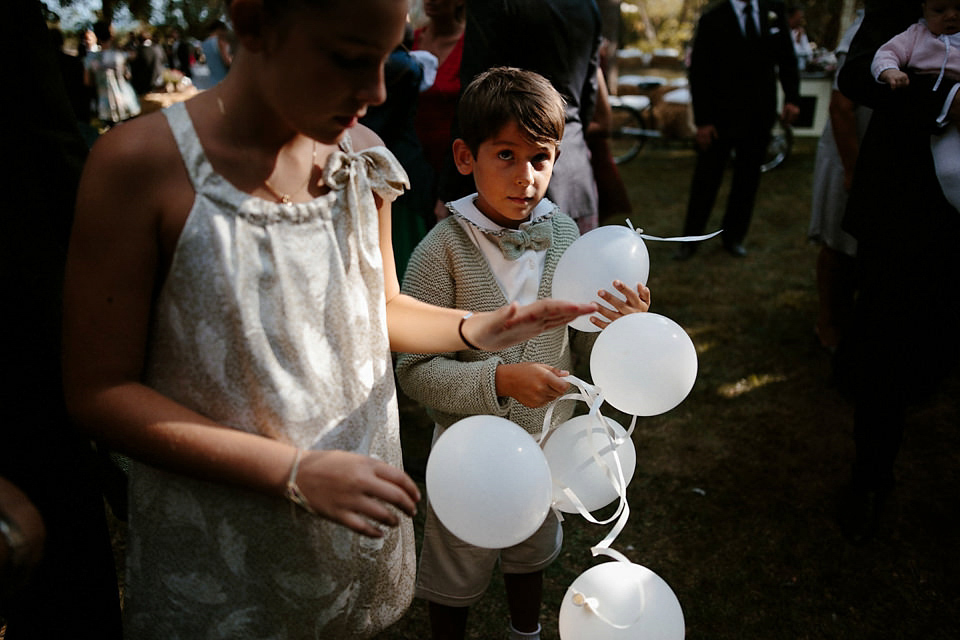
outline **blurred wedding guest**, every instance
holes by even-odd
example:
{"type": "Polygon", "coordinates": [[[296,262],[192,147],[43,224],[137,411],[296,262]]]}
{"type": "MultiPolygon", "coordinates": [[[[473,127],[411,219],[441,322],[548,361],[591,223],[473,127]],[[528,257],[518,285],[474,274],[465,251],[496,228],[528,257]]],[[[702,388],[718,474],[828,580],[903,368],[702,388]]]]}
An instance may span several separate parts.
{"type": "Polygon", "coordinates": [[[100,48],[97,42],[97,39],[93,29],[88,27],[84,29],[79,39],[77,47],[77,57],[82,60],[83,60],[90,51],[96,51],[100,48]]]}
{"type": "MultiPolygon", "coordinates": [[[[466,13],[466,0],[423,0],[423,10],[428,22],[414,31],[413,50],[429,52],[436,57],[438,64],[434,81],[419,97],[415,120],[416,132],[426,158],[436,175],[440,174],[450,152],[452,140],[451,129],[461,88],[460,71],[464,40],[466,13]]],[[[438,211],[441,218],[446,216],[446,207],[440,207],[438,211]]]]}
{"type": "Polygon", "coordinates": [[[215,20],[207,29],[207,38],[202,41],[201,48],[205,63],[205,73],[194,73],[194,83],[198,89],[208,89],[219,83],[226,75],[230,68],[232,61],[232,51],[230,43],[230,35],[226,24],[220,20],[215,20]]]}
{"type": "Polygon", "coordinates": [[[64,39],[62,31],[56,28],[49,28],[49,32],[51,46],[58,61],[65,88],[76,119],[80,123],[89,123],[91,115],[91,89],[86,85],[83,59],[78,56],[71,55],[64,50],[64,39]]]}
{"type": "MultiPolygon", "coordinates": [[[[735,154],[730,189],[722,222],[722,243],[728,253],[739,258],[747,255],[744,243],[752,217],[764,156],[777,115],[777,81],[786,96],[779,118],[789,125],[799,113],[799,71],[782,5],[768,0],[729,0],[707,6],[698,21],[691,52],[689,81],[696,132],[697,159],[692,179],[683,235],[699,235],[704,233],[731,156],[735,154]]],[[[697,249],[697,243],[681,243],[675,258],[682,260],[690,258],[697,249]]]]}
{"type": "Polygon", "coordinates": [[[108,22],[100,21],[93,26],[100,50],[89,52],[84,60],[86,71],[86,83],[96,89],[97,97],[97,108],[96,115],[103,126],[108,127],[141,114],[141,108],[136,94],[130,82],[130,73],[126,53],[115,46],[112,27],[108,22]]]}
{"type": "MultiPolygon", "coordinates": [[[[829,117],[818,144],[814,174],[811,213],[808,238],[820,245],[816,266],[816,278],[819,301],[815,332],[822,347],[832,353],[836,351],[851,324],[856,288],[856,240],[841,227],[859,148],[859,144],[869,120],[870,109],[857,105],[838,90],[835,80],[829,103],[829,117]]],[[[844,34],[835,52],[839,70],[842,66],[851,41],[864,17],[861,9],[855,21],[844,34]]]]}
{"type": "Polygon", "coordinates": [[[393,247],[398,276],[402,278],[411,253],[433,224],[433,209],[435,175],[427,161],[414,125],[424,74],[421,64],[405,45],[400,45],[388,58],[384,68],[386,99],[382,104],[369,106],[366,115],[359,121],[380,136],[384,144],[397,157],[407,174],[411,186],[394,201],[391,210],[393,247]]]}
{"type": "Polygon", "coordinates": [[[957,239],[960,235],[960,215],[946,198],[938,180],[931,148],[931,134],[943,127],[960,124],[960,82],[933,74],[911,73],[909,85],[897,90],[876,81],[870,70],[876,51],[888,40],[917,22],[922,12],[921,4],[912,0],[868,0],[862,25],[854,38],[838,79],[840,90],[853,101],[873,109],[860,149],[842,227],[857,239],[858,290],[852,335],[855,364],[854,459],[851,482],[840,515],[843,534],[852,542],[861,544],[877,534],[885,504],[895,487],[895,463],[903,438],[908,410],[925,400],[957,365],[960,354],[960,288],[951,285],[960,279],[960,263],[957,259],[957,239]]]}
{"type": "Polygon", "coordinates": [[[166,54],[162,45],[148,29],[137,34],[135,51],[130,61],[131,73],[131,82],[136,93],[141,96],[156,90],[164,85],[163,76],[164,70],[168,68],[166,54]]]}
{"type": "Polygon", "coordinates": [[[632,213],[632,207],[622,178],[611,151],[610,140],[613,115],[606,82],[603,72],[599,67],[597,73],[597,82],[598,86],[597,103],[593,118],[587,128],[586,139],[590,152],[591,164],[598,194],[598,217],[600,222],[612,216],[632,213]]]}
{"type": "Polygon", "coordinates": [[[787,18],[796,57],[797,57],[798,67],[801,71],[805,69],[813,56],[814,51],[805,29],[805,10],[803,5],[788,5],[787,12],[787,18]]]}
{"type": "Polygon", "coordinates": [[[165,48],[168,62],[170,68],[181,72],[185,77],[191,77],[192,51],[192,47],[188,39],[183,36],[181,29],[177,27],[173,27],[165,48]]]}
{"type": "MultiPolygon", "coordinates": [[[[585,131],[592,119],[597,97],[597,72],[602,34],[599,8],[594,0],[503,0],[488,2],[468,1],[460,82],[465,86],[476,76],[492,67],[511,66],[533,71],[545,76],[565,100],[566,119],[561,147],[546,196],[577,222],[581,234],[598,226],[598,197],[585,131]]],[[[452,201],[473,192],[472,182],[456,175],[451,155],[442,174],[440,189],[441,199],[452,201]]]]}
{"type": "MultiPolygon", "coordinates": [[[[11,28],[7,44],[21,57],[8,71],[10,82],[32,98],[31,109],[24,109],[7,135],[11,147],[19,150],[18,160],[7,167],[6,205],[13,214],[2,216],[2,266],[7,294],[12,302],[3,317],[2,362],[17,375],[6,376],[0,395],[6,418],[0,426],[0,475],[16,487],[39,512],[45,531],[44,551],[30,578],[0,600],[0,616],[6,623],[5,640],[52,640],[70,638],[117,640],[121,637],[118,585],[94,454],[89,439],[71,425],[64,406],[60,364],[61,290],[67,243],[78,180],[88,148],[80,136],[49,39],[39,0],[6,4],[11,28]]],[[[0,516],[0,547],[14,540],[13,565],[19,572],[36,559],[31,539],[37,520],[15,518],[20,536],[7,521],[11,511],[2,505],[0,516]]],[[[19,514],[24,503],[12,510],[19,514]]]]}

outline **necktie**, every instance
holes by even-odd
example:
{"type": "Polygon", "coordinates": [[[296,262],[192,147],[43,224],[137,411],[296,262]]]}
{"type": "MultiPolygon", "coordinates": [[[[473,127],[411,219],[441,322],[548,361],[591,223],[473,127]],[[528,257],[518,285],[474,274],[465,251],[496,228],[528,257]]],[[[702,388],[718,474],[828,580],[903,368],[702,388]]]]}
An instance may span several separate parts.
{"type": "Polygon", "coordinates": [[[758,38],[759,34],[753,16],[753,10],[751,2],[747,2],[743,8],[744,26],[744,32],[747,40],[752,40],[758,38]]]}
{"type": "Polygon", "coordinates": [[[517,260],[526,249],[544,250],[550,247],[551,241],[551,225],[548,219],[532,223],[524,223],[518,230],[506,229],[494,236],[505,258],[509,260],[517,260]]]}

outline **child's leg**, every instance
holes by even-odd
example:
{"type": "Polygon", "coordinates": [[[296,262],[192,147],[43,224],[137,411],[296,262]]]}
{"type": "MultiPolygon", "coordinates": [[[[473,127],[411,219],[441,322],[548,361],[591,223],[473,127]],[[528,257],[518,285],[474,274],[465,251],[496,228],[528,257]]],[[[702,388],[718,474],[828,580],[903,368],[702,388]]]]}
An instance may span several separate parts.
{"type": "Polygon", "coordinates": [[[465,636],[466,623],[470,607],[456,607],[444,605],[429,601],[429,618],[433,640],[462,640],[465,636]]]}
{"type": "Polygon", "coordinates": [[[433,640],[464,639],[469,607],[481,598],[487,587],[499,555],[499,550],[475,547],[457,538],[443,526],[430,504],[429,495],[415,596],[427,600],[433,640]]]}
{"type": "Polygon", "coordinates": [[[511,640],[539,640],[539,621],[542,598],[543,570],[558,556],[561,549],[563,536],[559,520],[549,514],[541,527],[526,540],[512,547],[500,551],[500,563],[504,578],[507,602],[511,620],[511,640]]]}
{"type": "Polygon", "coordinates": [[[539,619],[542,596],[543,574],[542,570],[530,573],[520,574],[504,574],[507,601],[513,629],[523,633],[530,633],[539,631],[539,619]]]}

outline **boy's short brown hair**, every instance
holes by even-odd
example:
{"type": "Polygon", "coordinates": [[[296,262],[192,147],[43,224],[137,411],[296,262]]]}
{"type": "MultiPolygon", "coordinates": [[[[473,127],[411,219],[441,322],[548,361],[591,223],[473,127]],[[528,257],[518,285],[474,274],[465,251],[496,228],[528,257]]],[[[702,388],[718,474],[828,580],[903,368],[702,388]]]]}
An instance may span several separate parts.
{"type": "Polygon", "coordinates": [[[534,72],[511,67],[495,67],[475,77],[468,86],[461,97],[458,109],[460,136],[475,155],[481,143],[494,136],[512,120],[533,142],[548,142],[559,146],[563,134],[565,119],[565,102],[563,98],[546,78],[534,72]]]}

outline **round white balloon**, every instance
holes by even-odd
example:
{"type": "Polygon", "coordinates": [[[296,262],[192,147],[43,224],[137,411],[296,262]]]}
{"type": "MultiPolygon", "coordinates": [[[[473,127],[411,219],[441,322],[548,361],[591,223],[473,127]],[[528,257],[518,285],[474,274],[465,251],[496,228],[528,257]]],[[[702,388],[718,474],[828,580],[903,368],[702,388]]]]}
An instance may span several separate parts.
{"type": "Polygon", "coordinates": [[[668,411],[683,401],[692,388],[696,378],[698,364],[696,350],[688,334],[674,321],[661,315],[649,312],[632,314],[616,319],[598,337],[591,352],[590,371],[594,384],[600,388],[606,401],[612,406],[625,413],[641,416],[654,416],[668,411]]]}
{"type": "Polygon", "coordinates": [[[569,488],[588,511],[593,511],[608,505],[619,498],[619,493],[607,473],[596,461],[593,456],[595,450],[602,462],[608,467],[613,478],[617,478],[615,455],[619,458],[625,484],[629,484],[635,471],[636,453],[632,439],[627,438],[616,447],[612,438],[622,439],[627,433],[619,424],[609,418],[605,418],[609,431],[604,428],[598,416],[582,415],[560,424],[552,431],[543,445],[543,450],[552,475],[554,506],[565,513],[578,513],[576,506],[564,493],[564,488],[569,488]]]}
{"type": "Polygon", "coordinates": [[[542,451],[533,437],[513,422],[496,416],[479,415],[466,418],[448,427],[433,446],[426,467],[427,496],[438,518],[457,537],[476,546],[497,549],[509,547],[525,540],[541,526],[550,510],[552,495],[550,472],[542,451]]]}
{"type": "MultiPolygon", "coordinates": [[[[611,283],[618,279],[630,287],[636,287],[637,283],[646,284],[649,274],[649,255],[643,240],[637,232],[621,225],[608,225],[591,230],[572,243],[558,261],[553,278],[552,298],[580,303],[597,302],[606,306],[597,296],[598,290],[607,290],[620,296],[611,283]]],[[[588,332],[595,332],[601,329],[589,321],[589,316],[581,316],[570,323],[573,328],[588,332]]]]}
{"type": "Polygon", "coordinates": [[[613,561],[594,566],[583,573],[572,583],[564,597],[559,614],[559,632],[561,640],[682,640],[685,635],[685,625],[681,606],[669,585],[655,573],[645,567],[632,563],[613,561]]]}

